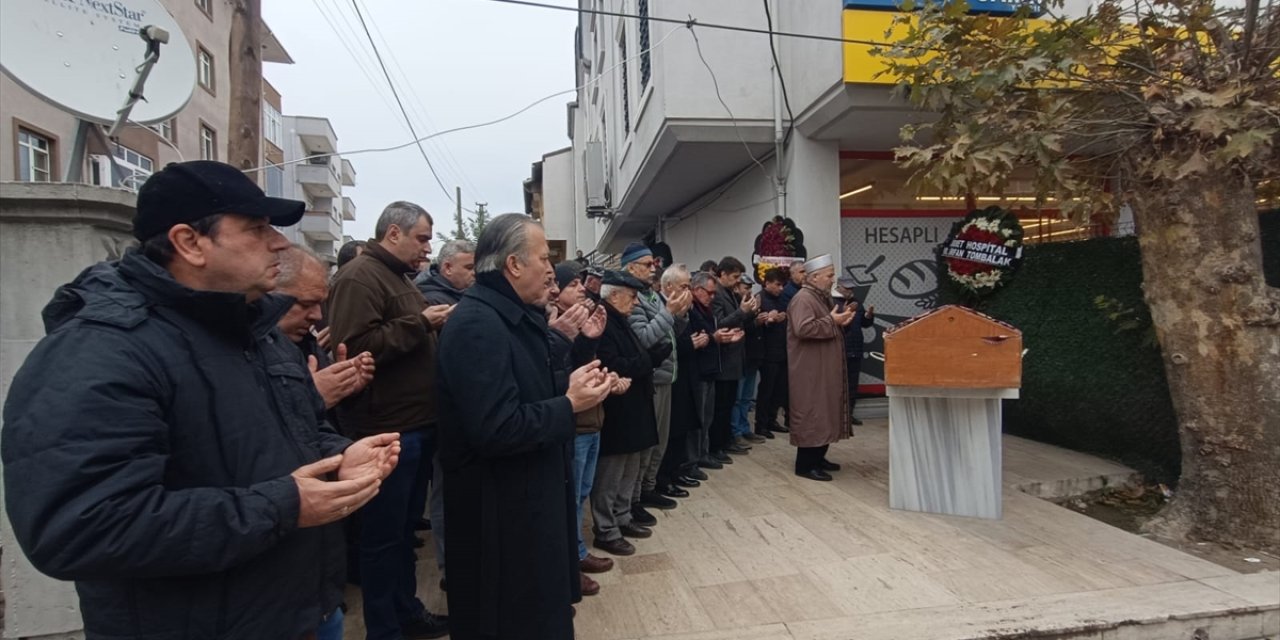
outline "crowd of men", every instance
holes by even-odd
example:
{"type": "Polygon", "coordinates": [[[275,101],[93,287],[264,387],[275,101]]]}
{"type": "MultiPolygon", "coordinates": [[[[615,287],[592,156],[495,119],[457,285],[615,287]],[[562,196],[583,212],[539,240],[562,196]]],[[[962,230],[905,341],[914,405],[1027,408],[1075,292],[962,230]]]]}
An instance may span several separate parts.
{"type": "Polygon", "coordinates": [[[7,511],[22,549],[41,572],[77,583],[87,637],[336,639],[343,636],[343,584],[359,582],[367,638],[573,638],[573,603],[601,590],[589,574],[607,572],[660,522],[649,509],[671,509],[738,456],[784,432],[797,448],[795,474],[825,482],[841,467],[827,458],[829,445],[850,435],[862,332],[875,310],[861,309],[827,255],[766,273],[757,294],[742,262],[730,256],[692,272],[637,242],[624,249],[620,271],[599,270],[582,257],[553,266],[541,225],[521,214],[493,218],[476,242],[448,241],[427,270],[434,220],[418,205],[397,201],[383,209],[372,240],[341,247],[336,274],[308,249],[290,245],[275,228],[298,223],[303,203],[269,197],[233,166],[197,160],[170,165],[152,176],[139,192],[133,232],[141,244],[117,261],[96,264],[57,291],[43,313],[47,334],[17,374],[4,408],[3,454],[7,511]],[[417,595],[417,530],[430,527],[450,616],[429,612],[417,595]]]}

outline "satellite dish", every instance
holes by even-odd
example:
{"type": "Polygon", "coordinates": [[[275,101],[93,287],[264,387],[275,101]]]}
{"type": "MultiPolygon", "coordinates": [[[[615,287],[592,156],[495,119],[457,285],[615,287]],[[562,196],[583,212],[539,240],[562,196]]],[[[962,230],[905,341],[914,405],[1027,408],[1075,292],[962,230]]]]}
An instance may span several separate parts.
{"type": "Polygon", "coordinates": [[[145,85],[145,99],[135,105],[128,119],[146,124],[167,120],[187,105],[193,91],[196,71],[193,50],[174,19],[158,0],[114,0],[110,2],[51,2],[47,0],[3,0],[0,16],[0,67],[25,88],[85,120],[110,126],[127,100],[148,52],[149,42],[138,33],[149,25],[167,31],[169,38],[145,85]]]}

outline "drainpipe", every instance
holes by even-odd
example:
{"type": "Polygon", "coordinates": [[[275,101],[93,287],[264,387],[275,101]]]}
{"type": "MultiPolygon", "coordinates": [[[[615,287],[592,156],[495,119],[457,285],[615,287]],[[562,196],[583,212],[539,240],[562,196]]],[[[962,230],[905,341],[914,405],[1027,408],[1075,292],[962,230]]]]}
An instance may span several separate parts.
{"type": "MultiPolygon", "coordinates": [[[[775,151],[775,166],[776,170],[775,183],[776,192],[775,209],[776,215],[785,218],[787,214],[786,193],[786,176],[784,165],[786,161],[784,148],[785,132],[783,125],[784,104],[780,78],[782,71],[775,63],[771,76],[773,92],[774,115],[775,151]]],[[[777,0],[768,0],[771,6],[770,10],[775,18],[774,25],[774,31],[780,30],[780,17],[777,0]]],[[[775,35],[769,34],[774,49],[776,49],[778,43],[775,35]]]]}

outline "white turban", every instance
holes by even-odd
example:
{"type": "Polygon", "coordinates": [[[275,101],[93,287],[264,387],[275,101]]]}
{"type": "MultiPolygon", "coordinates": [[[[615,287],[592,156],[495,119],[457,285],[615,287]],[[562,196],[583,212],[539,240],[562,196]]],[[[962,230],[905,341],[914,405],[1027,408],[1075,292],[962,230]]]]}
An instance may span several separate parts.
{"type": "Polygon", "coordinates": [[[834,262],[830,254],[824,254],[813,258],[804,263],[804,269],[807,273],[811,273],[817,270],[833,266],[834,262]]]}

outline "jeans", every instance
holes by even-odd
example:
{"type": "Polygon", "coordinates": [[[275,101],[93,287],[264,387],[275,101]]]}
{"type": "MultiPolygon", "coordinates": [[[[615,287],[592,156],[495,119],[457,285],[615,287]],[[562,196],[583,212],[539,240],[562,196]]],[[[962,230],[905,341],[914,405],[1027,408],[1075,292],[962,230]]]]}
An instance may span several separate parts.
{"type": "Polygon", "coordinates": [[[340,607],[322,621],[316,632],[316,640],[343,640],[344,630],[344,615],[343,611],[340,607]]]}
{"type": "Polygon", "coordinates": [[[401,623],[418,616],[426,608],[417,597],[415,538],[414,525],[426,508],[432,454],[435,446],[436,433],[434,427],[401,433],[401,450],[397,466],[383,482],[377,495],[360,510],[360,571],[367,640],[401,640],[401,623]]]}
{"type": "Polygon", "coordinates": [[[598,458],[600,437],[598,433],[579,434],[575,437],[574,468],[575,492],[577,511],[577,527],[576,534],[578,542],[578,552],[580,561],[587,557],[587,549],[582,532],[584,505],[592,491],[598,458]]]}
{"type": "Polygon", "coordinates": [[[732,413],[732,434],[736,438],[752,433],[752,427],[748,418],[752,401],[756,399],[758,369],[749,367],[744,372],[744,376],[740,381],[737,399],[732,413]]]}
{"type": "Polygon", "coordinates": [[[429,518],[431,525],[431,536],[434,544],[436,561],[441,577],[445,578],[445,535],[443,477],[443,468],[439,461],[439,455],[437,451],[432,458],[432,477],[430,489],[428,496],[429,504],[429,518]]]}

